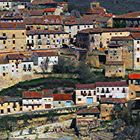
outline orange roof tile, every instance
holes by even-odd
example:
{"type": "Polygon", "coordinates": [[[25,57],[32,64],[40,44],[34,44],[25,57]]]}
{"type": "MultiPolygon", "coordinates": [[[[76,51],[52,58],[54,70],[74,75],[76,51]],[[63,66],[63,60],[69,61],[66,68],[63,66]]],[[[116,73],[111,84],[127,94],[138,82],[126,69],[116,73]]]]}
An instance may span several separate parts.
{"type": "Polygon", "coordinates": [[[132,73],[128,75],[128,78],[131,79],[140,79],[140,73],[132,73]]]}
{"type": "Polygon", "coordinates": [[[56,8],[47,8],[43,10],[45,11],[43,12],[55,12],[56,8]]]}
{"type": "Polygon", "coordinates": [[[35,98],[42,98],[42,96],[43,96],[41,92],[31,91],[24,91],[22,94],[22,98],[30,98],[28,99],[32,98],[30,99],[35,98]]]}
{"type": "Polygon", "coordinates": [[[68,100],[72,100],[72,94],[53,94],[53,97],[54,101],[59,101],[63,100],[64,101],[68,100]]]}

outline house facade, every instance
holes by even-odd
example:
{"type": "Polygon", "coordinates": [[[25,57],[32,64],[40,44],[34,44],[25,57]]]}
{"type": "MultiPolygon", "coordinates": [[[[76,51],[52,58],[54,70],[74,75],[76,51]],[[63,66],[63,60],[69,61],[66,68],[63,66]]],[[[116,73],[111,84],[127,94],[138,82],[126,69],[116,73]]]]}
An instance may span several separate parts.
{"type": "Polygon", "coordinates": [[[25,23],[20,22],[14,23],[13,22],[9,23],[5,22],[4,24],[4,22],[0,22],[0,37],[1,35],[0,44],[0,51],[3,52],[8,52],[21,51],[25,51],[26,49],[26,32],[25,23]]]}
{"type": "Polygon", "coordinates": [[[96,82],[96,93],[99,99],[103,98],[101,97],[110,98],[127,98],[129,92],[129,88],[126,81],[118,81],[116,82],[96,82]]]}
{"type": "Polygon", "coordinates": [[[20,98],[11,97],[7,96],[2,96],[4,97],[0,97],[0,115],[5,115],[9,114],[18,113],[22,111],[22,107],[21,100],[20,98]]]}
{"type": "Polygon", "coordinates": [[[39,72],[46,72],[44,71],[48,72],[52,72],[53,68],[53,66],[58,64],[58,55],[56,51],[35,51],[31,54],[31,58],[33,62],[34,66],[34,71],[38,73],[39,72]]]}
{"type": "Polygon", "coordinates": [[[64,44],[65,45],[69,45],[69,37],[68,33],[67,33],[63,31],[47,30],[31,30],[27,31],[27,37],[26,41],[27,47],[29,50],[36,50],[47,49],[51,49],[62,48],[64,44]]]}
{"type": "Polygon", "coordinates": [[[128,76],[129,91],[128,100],[135,99],[136,99],[140,97],[140,74],[138,73],[130,73],[128,76]]]}
{"type": "Polygon", "coordinates": [[[53,94],[53,104],[54,108],[58,108],[67,107],[72,107],[70,106],[74,105],[73,99],[72,98],[72,94],[53,94]]]}
{"type": "Polygon", "coordinates": [[[106,59],[105,72],[105,76],[108,77],[124,77],[125,75],[125,64],[123,60],[123,47],[122,45],[114,44],[110,44],[109,43],[108,48],[105,52],[106,52],[106,59]]]}
{"type": "Polygon", "coordinates": [[[98,50],[103,51],[108,48],[108,46],[110,43],[112,37],[126,37],[130,35],[130,33],[136,32],[140,32],[140,30],[137,28],[96,28],[92,29],[86,29],[78,32],[76,40],[78,48],[79,47],[86,48],[92,51],[93,50],[98,50]]]}
{"type": "Polygon", "coordinates": [[[97,102],[96,89],[95,84],[77,84],[76,87],[75,91],[76,101],[76,105],[82,105],[87,104],[91,105],[92,104],[96,104],[97,102]]]}
{"type": "Polygon", "coordinates": [[[116,104],[120,106],[121,107],[125,106],[126,102],[126,99],[124,98],[118,99],[120,98],[102,98],[101,101],[101,106],[100,110],[101,108],[100,116],[102,120],[112,120],[112,116],[113,114],[114,108],[116,104]]]}
{"type": "Polygon", "coordinates": [[[22,108],[23,112],[25,112],[37,110],[43,110],[44,109],[42,105],[42,94],[40,92],[30,91],[26,91],[22,93],[22,108]]]}

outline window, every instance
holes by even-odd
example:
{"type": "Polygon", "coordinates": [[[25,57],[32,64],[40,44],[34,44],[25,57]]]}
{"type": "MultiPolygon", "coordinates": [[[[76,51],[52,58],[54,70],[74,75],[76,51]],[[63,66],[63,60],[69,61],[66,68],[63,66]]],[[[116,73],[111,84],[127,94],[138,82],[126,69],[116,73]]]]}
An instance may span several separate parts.
{"type": "Polygon", "coordinates": [[[6,33],[3,33],[3,36],[6,36],[6,33]]]}
{"type": "Polygon", "coordinates": [[[77,26],[77,29],[80,29],[80,26],[77,26]]]}
{"type": "Polygon", "coordinates": [[[140,49],[138,48],[137,49],[138,52],[140,49]]]}
{"type": "Polygon", "coordinates": [[[126,93],[125,88],[123,88],[122,93],[126,93]]]}
{"type": "Polygon", "coordinates": [[[97,92],[99,92],[99,88],[97,88],[97,92]]]}
{"type": "Polygon", "coordinates": [[[24,63],[23,67],[23,71],[26,71],[26,65],[24,63]]]}
{"type": "Polygon", "coordinates": [[[61,104],[61,101],[57,102],[60,104],[61,104]]]}
{"type": "Polygon", "coordinates": [[[96,91],[94,91],[94,95],[96,95],[96,91]]]}
{"type": "Polygon", "coordinates": [[[137,58],[137,62],[139,62],[140,60],[139,58],[137,58]]]}
{"type": "Polygon", "coordinates": [[[81,101],[81,98],[78,98],[78,101],[81,101]]]}
{"type": "Polygon", "coordinates": [[[119,70],[120,73],[123,71],[119,70]]]}
{"type": "Polygon", "coordinates": [[[31,64],[28,65],[28,70],[31,71],[31,64]]]}
{"type": "Polygon", "coordinates": [[[6,44],[6,42],[7,41],[3,40],[3,44],[6,44]]]}
{"type": "Polygon", "coordinates": [[[10,112],[10,108],[9,109],[8,107],[7,112],[10,112]]]}
{"type": "Polygon", "coordinates": [[[38,39],[41,39],[41,35],[38,35],[38,39]]]}
{"type": "Polygon", "coordinates": [[[15,38],[15,34],[14,33],[12,37],[15,38]]]}
{"type": "Polygon", "coordinates": [[[4,110],[1,110],[1,114],[5,113],[4,112],[4,110]]]}
{"type": "Polygon", "coordinates": [[[137,41],[137,44],[139,44],[139,41],[137,41]]]}
{"type": "Polygon", "coordinates": [[[21,34],[24,35],[24,32],[21,34]]]}
{"type": "Polygon", "coordinates": [[[110,93],[109,88],[107,88],[106,93],[110,93]]]}
{"type": "Polygon", "coordinates": [[[13,44],[15,44],[15,40],[13,40],[13,44]]]}
{"type": "Polygon", "coordinates": [[[89,91],[88,96],[91,96],[91,91],[89,91]]]}
{"type": "Polygon", "coordinates": [[[106,92],[104,90],[104,88],[102,88],[101,93],[102,93],[106,92]]]}

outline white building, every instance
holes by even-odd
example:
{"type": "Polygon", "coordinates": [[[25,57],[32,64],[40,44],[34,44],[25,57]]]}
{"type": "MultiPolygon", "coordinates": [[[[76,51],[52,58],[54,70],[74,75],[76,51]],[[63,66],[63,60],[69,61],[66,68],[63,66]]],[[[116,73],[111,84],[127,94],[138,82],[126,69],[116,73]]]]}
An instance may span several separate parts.
{"type": "Polygon", "coordinates": [[[23,112],[37,110],[42,110],[43,109],[42,102],[42,94],[38,92],[32,91],[26,91],[22,93],[22,108],[23,112]]]}
{"type": "Polygon", "coordinates": [[[52,49],[59,48],[63,47],[63,45],[69,45],[69,34],[67,32],[56,30],[31,30],[27,31],[27,39],[26,37],[27,48],[33,50],[38,50],[47,49],[54,48],[52,49]]]}
{"type": "Polygon", "coordinates": [[[77,31],[80,31],[84,29],[93,28],[94,27],[93,23],[89,24],[84,24],[80,23],[82,24],[78,23],[80,24],[76,23],[78,24],[70,23],[65,23],[64,27],[64,31],[68,33],[69,33],[70,37],[71,38],[75,38],[77,33],[79,32],[77,31]]]}
{"type": "Polygon", "coordinates": [[[74,40],[77,34],[79,30],[80,31],[84,29],[93,28],[95,27],[95,23],[93,19],[94,18],[83,17],[85,16],[77,18],[72,16],[67,16],[69,17],[65,17],[63,21],[64,23],[64,31],[68,33],[69,33],[70,37],[70,38],[74,38],[74,40]]]}
{"type": "Polygon", "coordinates": [[[98,97],[98,99],[99,99],[103,97],[110,98],[126,98],[129,92],[129,88],[126,82],[127,81],[118,81],[116,82],[96,82],[96,93],[98,97]]]}
{"type": "Polygon", "coordinates": [[[34,63],[34,67],[36,72],[45,72],[43,71],[51,72],[53,70],[53,66],[58,64],[58,54],[56,52],[52,51],[48,52],[50,51],[37,51],[33,52],[32,56],[31,56],[34,63]]]}
{"type": "Polygon", "coordinates": [[[95,84],[77,84],[76,87],[75,93],[76,99],[76,103],[77,105],[84,104],[90,104],[97,103],[96,89],[95,84]]]}
{"type": "Polygon", "coordinates": [[[44,96],[42,98],[42,105],[44,109],[54,108],[53,107],[53,95],[51,94],[44,94],[44,96]]]}
{"type": "Polygon", "coordinates": [[[134,69],[136,70],[140,70],[140,33],[133,33],[131,34],[134,39],[134,56],[133,54],[134,58],[134,69]]]}

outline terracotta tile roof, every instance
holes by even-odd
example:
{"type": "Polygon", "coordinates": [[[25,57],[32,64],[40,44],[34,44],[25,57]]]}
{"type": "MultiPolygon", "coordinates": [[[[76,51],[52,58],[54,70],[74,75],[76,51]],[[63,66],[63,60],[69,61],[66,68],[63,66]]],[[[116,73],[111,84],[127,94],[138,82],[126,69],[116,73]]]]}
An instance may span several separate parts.
{"type": "Polygon", "coordinates": [[[96,107],[93,107],[89,108],[81,109],[77,111],[77,115],[90,114],[99,114],[100,112],[98,108],[96,107]]]}
{"type": "Polygon", "coordinates": [[[36,10],[32,9],[34,10],[29,10],[28,9],[27,14],[29,14],[30,18],[32,16],[43,16],[44,14],[44,9],[34,9],[36,10]]]}
{"type": "Polygon", "coordinates": [[[44,99],[46,97],[52,97],[53,99],[53,94],[48,94],[50,93],[46,94],[43,94],[44,99]]]}
{"type": "Polygon", "coordinates": [[[128,75],[128,78],[131,79],[140,79],[140,73],[132,73],[128,75]]]}
{"type": "Polygon", "coordinates": [[[76,89],[95,89],[96,88],[95,84],[76,84],[76,89]]]}
{"type": "Polygon", "coordinates": [[[41,25],[49,25],[47,24],[52,25],[62,25],[63,21],[62,23],[62,19],[61,16],[55,15],[46,15],[48,16],[38,17],[33,17],[25,18],[24,20],[27,25],[29,24],[30,25],[34,24],[41,25]]]}
{"type": "Polygon", "coordinates": [[[33,0],[32,3],[34,5],[45,4],[49,4],[47,3],[52,4],[58,4],[53,0],[33,0]]]}
{"type": "Polygon", "coordinates": [[[124,63],[123,61],[108,61],[107,60],[106,65],[122,65],[123,67],[124,63]]]}
{"type": "Polygon", "coordinates": [[[42,98],[42,96],[43,96],[41,92],[31,91],[24,91],[22,94],[22,98],[23,98],[27,99],[25,98],[29,99],[33,99],[36,98],[34,99],[38,98],[42,98]]]}
{"type": "Polygon", "coordinates": [[[122,41],[133,40],[133,39],[131,35],[127,36],[123,36],[113,37],[112,36],[111,41],[122,41]]]}
{"type": "Polygon", "coordinates": [[[133,12],[120,15],[119,15],[113,18],[121,18],[125,19],[134,18],[140,18],[140,11],[136,11],[138,12],[133,12]]]}
{"type": "Polygon", "coordinates": [[[63,101],[72,100],[72,94],[53,94],[53,100],[56,101],[63,101]]]}
{"type": "Polygon", "coordinates": [[[85,29],[78,32],[81,33],[89,33],[87,34],[97,33],[110,32],[140,32],[140,28],[93,28],[89,29],[85,29]]]}
{"type": "Polygon", "coordinates": [[[52,34],[69,34],[61,30],[27,30],[26,33],[26,35],[39,35],[52,34]]]}
{"type": "Polygon", "coordinates": [[[131,35],[133,38],[134,39],[139,40],[140,38],[140,33],[138,32],[133,32],[135,33],[131,33],[131,35]]]}
{"type": "Polygon", "coordinates": [[[21,101],[21,98],[17,97],[5,96],[0,96],[0,104],[2,104],[8,102],[17,102],[21,101]]]}
{"type": "Polygon", "coordinates": [[[94,83],[96,84],[96,87],[123,87],[124,85],[124,87],[128,86],[126,81],[118,81],[114,82],[98,82],[94,83]]]}
{"type": "Polygon", "coordinates": [[[101,103],[112,103],[110,104],[121,103],[119,104],[123,103],[126,103],[128,101],[124,98],[101,98],[101,103]]]}
{"type": "Polygon", "coordinates": [[[13,53],[9,54],[7,54],[6,57],[8,60],[20,60],[20,59],[22,60],[27,57],[23,54],[13,53]]]}
{"type": "Polygon", "coordinates": [[[45,11],[43,12],[55,12],[56,8],[47,8],[43,10],[45,11]]]}
{"type": "Polygon", "coordinates": [[[0,19],[1,20],[15,20],[13,19],[18,20],[23,20],[23,18],[21,14],[12,12],[8,12],[4,14],[3,14],[0,19]]]}
{"type": "Polygon", "coordinates": [[[54,51],[37,51],[32,53],[34,54],[32,55],[37,55],[39,57],[52,56],[58,56],[58,53],[54,51]]]}
{"type": "Polygon", "coordinates": [[[17,22],[13,23],[15,22],[9,22],[11,23],[7,22],[2,23],[4,22],[0,22],[0,29],[2,30],[6,30],[4,29],[11,30],[9,29],[14,30],[25,30],[26,28],[25,27],[25,23],[23,22],[17,22]]]}

